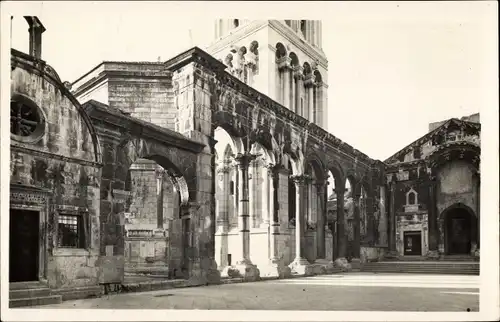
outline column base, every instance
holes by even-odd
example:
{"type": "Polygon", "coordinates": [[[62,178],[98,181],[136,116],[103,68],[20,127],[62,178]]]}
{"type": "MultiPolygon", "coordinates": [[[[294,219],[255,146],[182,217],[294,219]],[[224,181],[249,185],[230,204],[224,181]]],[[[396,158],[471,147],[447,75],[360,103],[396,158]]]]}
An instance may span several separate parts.
{"type": "Polygon", "coordinates": [[[426,255],[426,258],[430,260],[436,260],[440,258],[440,255],[438,251],[436,250],[429,250],[426,255]]]}
{"type": "Polygon", "coordinates": [[[361,260],[358,258],[352,258],[351,261],[351,266],[353,270],[360,270],[361,266],[361,260]]]}
{"type": "Polygon", "coordinates": [[[349,263],[345,257],[340,257],[342,258],[337,258],[334,262],[334,266],[340,268],[343,272],[347,272],[352,270],[352,266],[349,263]]]}
{"type": "Polygon", "coordinates": [[[260,271],[257,266],[249,263],[241,262],[231,266],[228,266],[222,271],[221,276],[224,277],[229,277],[233,278],[240,277],[244,278],[245,281],[255,281],[260,279],[260,271]]]}
{"type": "Polygon", "coordinates": [[[284,265],[280,262],[277,262],[271,261],[268,265],[264,266],[261,271],[261,276],[269,277],[286,278],[290,276],[291,276],[291,271],[290,267],[284,265]]]}
{"type": "Polygon", "coordinates": [[[315,274],[328,274],[333,273],[335,269],[334,264],[333,262],[326,259],[316,259],[316,260],[313,265],[315,274]]]}
{"type": "Polygon", "coordinates": [[[313,268],[307,260],[308,259],[302,258],[296,258],[289,266],[291,270],[292,274],[296,274],[308,276],[314,275],[313,268]]]}

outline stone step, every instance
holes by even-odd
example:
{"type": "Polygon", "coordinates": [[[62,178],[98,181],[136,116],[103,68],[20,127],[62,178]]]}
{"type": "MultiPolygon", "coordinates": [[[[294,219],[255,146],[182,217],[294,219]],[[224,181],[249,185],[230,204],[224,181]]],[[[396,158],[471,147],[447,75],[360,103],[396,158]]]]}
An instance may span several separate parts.
{"type": "Polygon", "coordinates": [[[39,281],[30,281],[26,282],[13,282],[9,283],[9,289],[12,290],[28,289],[47,288],[47,284],[44,283],[39,281]]]}
{"type": "Polygon", "coordinates": [[[440,262],[437,261],[433,262],[373,262],[362,264],[362,271],[371,272],[415,273],[428,274],[454,274],[475,275],[479,275],[480,269],[479,263],[473,262],[440,262]]]}
{"type": "Polygon", "coordinates": [[[9,290],[9,299],[16,299],[42,297],[50,296],[51,295],[51,291],[48,287],[44,287],[42,288],[18,289],[9,290]]]}
{"type": "Polygon", "coordinates": [[[56,295],[60,295],[63,301],[81,299],[100,297],[104,291],[102,286],[98,285],[94,285],[92,286],[81,286],[77,287],[65,288],[55,289],[51,291],[51,294],[56,295]]]}
{"type": "Polygon", "coordinates": [[[25,298],[9,299],[9,307],[12,308],[24,307],[33,306],[45,305],[56,304],[60,304],[62,301],[62,296],[58,295],[52,295],[48,296],[34,297],[25,298]]]}

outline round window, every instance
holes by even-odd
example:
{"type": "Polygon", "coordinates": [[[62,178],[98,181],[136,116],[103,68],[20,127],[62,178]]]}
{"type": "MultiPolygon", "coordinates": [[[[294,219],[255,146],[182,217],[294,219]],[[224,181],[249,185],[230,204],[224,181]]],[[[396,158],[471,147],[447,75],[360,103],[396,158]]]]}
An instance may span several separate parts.
{"type": "Polygon", "coordinates": [[[42,136],[44,131],[44,118],[41,112],[35,103],[30,100],[24,98],[16,95],[12,97],[10,105],[10,130],[13,139],[25,142],[33,142],[42,136]]]}

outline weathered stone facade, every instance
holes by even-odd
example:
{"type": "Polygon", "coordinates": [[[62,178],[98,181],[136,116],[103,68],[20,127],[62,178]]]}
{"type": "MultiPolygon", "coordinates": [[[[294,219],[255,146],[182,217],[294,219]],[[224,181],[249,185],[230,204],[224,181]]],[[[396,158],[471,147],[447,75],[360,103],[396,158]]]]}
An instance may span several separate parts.
{"type": "Polygon", "coordinates": [[[480,174],[479,170],[480,152],[480,131],[479,114],[467,118],[455,119],[430,124],[430,132],[387,160],[386,180],[389,191],[389,205],[391,216],[391,241],[389,249],[394,253],[400,256],[408,255],[427,256],[431,258],[445,257],[449,255],[460,255],[478,257],[479,251],[479,221],[480,213],[479,200],[480,174]],[[407,244],[411,238],[410,244],[417,244],[417,247],[407,244]],[[406,233],[415,237],[405,237],[406,233]],[[415,242],[414,238],[421,239],[415,242]]]}
{"type": "Polygon", "coordinates": [[[101,152],[96,131],[85,111],[60,80],[56,72],[40,58],[12,50],[11,93],[11,135],[10,220],[11,224],[10,237],[10,281],[44,280],[51,288],[63,288],[96,285],[98,277],[96,269],[99,253],[100,219],[99,190],[101,163],[101,152]],[[65,240],[65,221],[68,217],[78,223],[78,243],[74,244],[65,240]],[[28,224],[32,221],[37,222],[32,227],[28,224]]]}

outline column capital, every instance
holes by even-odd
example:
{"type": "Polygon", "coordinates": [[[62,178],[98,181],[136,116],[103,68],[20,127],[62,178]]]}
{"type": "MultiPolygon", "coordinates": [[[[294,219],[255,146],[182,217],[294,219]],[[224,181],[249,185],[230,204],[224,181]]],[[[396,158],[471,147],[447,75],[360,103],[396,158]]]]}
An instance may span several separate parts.
{"type": "Polygon", "coordinates": [[[256,157],[255,155],[248,153],[238,153],[234,158],[235,161],[237,165],[240,169],[247,169],[251,161],[255,159],[256,157]]]}
{"type": "Polygon", "coordinates": [[[201,206],[199,203],[195,202],[189,202],[181,204],[180,209],[181,209],[180,214],[180,218],[183,219],[189,219],[193,218],[200,207],[201,206]]]}
{"type": "Polygon", "coordinates": [[[295,66],[293,69],[293,74],[295,79],[299,80],[303,80],[304,79],[303,68],[304,67],[299,66],[295,66]]]}
{"type": "Polygon", "coordinates": [[[310,176],[306,175],[293,175],[295,176],[290,176],[290,179],[296,184],[300,186],[304,185],[305,184],[310,180],[310,176]]]}
{"type": "Polygon", "coordinates": [[[217,168],[217,173],[222,174],[229,173],[232,168],[232,167],[227,165],[225,166],[224,166],[217,168]]]}
{"type": "Polygon", "coordinates": [[[163,179],[166,173],[166,170],[164,168],[160,167],[156,167],[155,170],[155,175],[157,179],[163,179]]]}
{"type": "Polygon", "coordinates": [[[318,180],[320,181],[317,181],[313,184],[319,189],[317,190],[321,190],[329,184],[328,181],[318,180]]]}
{"type": "Polygon", "coordinates": [[[315,82],[315,78],[314,74],[310,73],[304,76],[304,86],[310,88],[314,87],[315,82]]]}
{"type": "Polygon", "coordinates": [[[291,69],[291,63],[292,59],[290,58],[291,57],[286,56],[276,59],[276,63],[278,64],[278,68],[280,71],[283,70],[291,69]]]}
{"type": "Polygon", "coordinates": [[[339,188],[337,187],[332,190],[336,193],[337,196],[341,195],[343,196],[346,190],[345,188],[339,188]]]}

